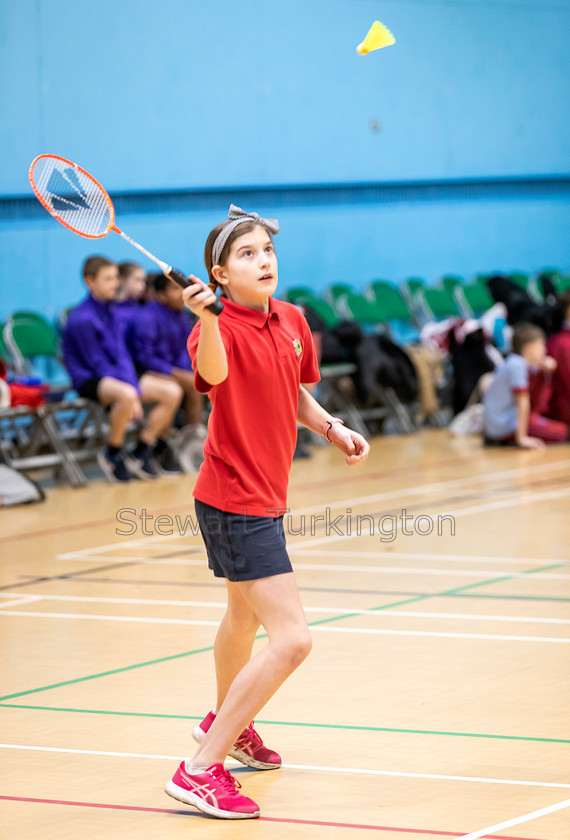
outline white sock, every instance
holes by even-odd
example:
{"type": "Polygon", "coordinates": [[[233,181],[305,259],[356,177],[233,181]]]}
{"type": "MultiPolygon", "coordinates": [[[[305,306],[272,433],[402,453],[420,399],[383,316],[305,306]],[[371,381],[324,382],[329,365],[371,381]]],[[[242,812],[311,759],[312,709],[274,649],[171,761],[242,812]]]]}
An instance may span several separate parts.
{"type": "Polygon", "coordinates": [[[191,775],[202,773],[204,773],[208,768],[204,766],[204,767],[197,766],[193,765],[190,760],[185,760],[185,768],[187,773],[191,775]]]}

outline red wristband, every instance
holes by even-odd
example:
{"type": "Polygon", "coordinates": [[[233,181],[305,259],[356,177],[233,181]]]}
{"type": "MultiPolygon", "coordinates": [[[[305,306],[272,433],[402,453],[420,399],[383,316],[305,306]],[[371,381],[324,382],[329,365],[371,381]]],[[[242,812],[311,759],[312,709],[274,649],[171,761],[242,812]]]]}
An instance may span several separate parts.
{"type": "Polygon", "coordinates": [[[332,444],[332,442],[329,436],[330,429],[332,428],[333,424],[338,423],[344,425],[343,419],[336,417],[330,420],[326,421],[324,428],[323,435],[328,442],[332,444]]]}

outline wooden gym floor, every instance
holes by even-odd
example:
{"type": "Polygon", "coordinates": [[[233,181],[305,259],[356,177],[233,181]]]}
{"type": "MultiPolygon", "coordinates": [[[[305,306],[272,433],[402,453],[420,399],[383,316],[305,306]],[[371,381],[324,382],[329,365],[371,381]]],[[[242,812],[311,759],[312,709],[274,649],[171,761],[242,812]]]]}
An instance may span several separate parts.
{"type": "Polygon", "coordinates": [[[224,586],[208,573],[200,539],[184,519],[192,513],[193,476],[116,487],[95,480],[87,489],[51,489],[46,504],[3,511],[0,539],[2,782],[0,793],[0,837],[4,840],[45,840],[83,837],[128,840],[323,838],[333,840],[483,837],[565,840],[570,836],[569,684],[570,600],[570,446],[538,452],[483,450],[477,439],[455,440],[444,430],[404,437],[376,438],[366,467],[349,469],[333,448],[316,448],[312,459],[294,462],[290,490],[289,547],[315,643],[312,654],[259,716],[257,726],[265,740],[283,755],[283,769],[269,772],[235,771],[246,793],[261,803],[261,820],[228,822],[209,819],[167,797],[162,788],[181,758],[193,752],[191,729],[210,710],[214,695],[212,643],[223,610],[224,586]]]}

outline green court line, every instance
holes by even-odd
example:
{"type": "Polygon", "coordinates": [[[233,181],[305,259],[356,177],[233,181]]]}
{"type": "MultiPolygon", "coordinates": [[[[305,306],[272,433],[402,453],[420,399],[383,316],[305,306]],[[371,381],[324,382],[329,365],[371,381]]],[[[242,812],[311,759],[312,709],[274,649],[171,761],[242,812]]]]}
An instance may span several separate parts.
{"type": "MultiPolygon", "coordinates": [[[[103,672],[57,683],[0,697],[0,702],[28,695],[119,673],[194,655],[200,653],[212,651],[213,645],[168,656],[103,672]]],[[[494,584],[553,569],[567,566],[569,563],[563,562],[512,574],[499,578],[490,579],[456,588],[434,593],[417,596],[400,601],[373,607],[369,611],[381,611],[408,604],[438,597],[455,594],[478,587],[494,584]]],[[[320,620],[309,622],[309,627],[338,621],[360,616],[359,611],[330,617],[320,620]]],[[[263,634],[256,638],[264,638],[267,634],[263,634]]]]}
{"type": "Polygon", "coordinates": [[[160,663],[196,654],[213,650],[213,646],[206,647],[164,657],[157,659],[122,667],[115,669],[66,681],[16,693],[2,697],[0,697],[0,701],[8,700],[18,697],[65,686],[94,679],[128,671],[143,667],[160,663]]]}
{"type": "MultiPolygon", "coordinates": [[[[478,587],[499,583],[526,575],[537,573],[556,568],[564,567],[569,564],[564,562],[515,573],[502,577],[465,585],[460,587],[439,592],[418,596],[397,602],[370,608],[371,612],[381,611],[411,603],[421,601],[432,598],[442,597],[457,594],[478,587]]],[[[308,626],[314,626],[332,621],[354,617],[360,617],[360,613],[354,612],[331,618],[310,622],[308,626]]]]}
{"type": "Polygon", "coordinates": [[[485,599],[515,600],[532,601],[559,602],[570,602],[570,598],[564,597],[531,596],[515,595],[477,594],[472,595],[468,595],[465,597],[469,597],[485,599]]]}
{"type": "MultiPolygon", "coordinates": [[[[334,729],[407,734],[419,734],[437,736],[466,737],[474,738],[553,743],[570,744],[570,740],[564,739],[475,733],[384,727],[303,722],[293,721],[275,721],[258,719],[257,724],[268,725],[334,729]]],[[[1,703],[0,708],[9,708],[73,713],[139,717],[163,719],[176,719],[200,721],[203,716],[177,714],[147,713],[56,707],[1,703]]]]}

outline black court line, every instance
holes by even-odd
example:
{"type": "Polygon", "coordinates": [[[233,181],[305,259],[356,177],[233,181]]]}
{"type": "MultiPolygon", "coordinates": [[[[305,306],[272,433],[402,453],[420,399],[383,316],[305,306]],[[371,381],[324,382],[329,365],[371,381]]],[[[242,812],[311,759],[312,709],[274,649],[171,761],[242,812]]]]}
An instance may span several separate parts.
{"type": "MultiPolygon", "coordinates": [[[[171,581],[113,578],[103,577],[105,578],[82,578],[82,583],[96,583],[129,584],[147,586],[162,586],[204,588],[213,588],[225,591],[223,584],[213,582],[171,581]]],[[[428,597],[434,593],[419,591],[380,590],[367,589],[363,590],[356,589],[307,587],[297,586],[300,592],[378,595],[419,596],[428,597]]],[[[570,602],[570,597],[555,597],[523,595],[511,595],[468,593],[458,593],[454,594],[438,593],[438,597],[453,598],[489,599],[506,600],[523,600],[553,602],[570,602]]],[[[60,576],[63,581],[72,576],[60,576]]],[[[26,584],[14,584],[19,587],[26,584]]]]}
{"type": "MultiPolygon", "coordinates": [[[[73,572],[50,576],[34,577],[31,580],[0,586],[0,591],[7,590],[15,587],[20,588],[26,586],[30,586],[39,583],[50,582],[56,580],[64,580],[82,576],[91,572],[103,571],[118,568],[122,568],[135,565],[140,565],[142,561],[131,561],[128,560],[117,563],[109,564],[102,566],[83,569],[73,572]]],[[[22,575],[23,579],[30,576],[22,575]]]]}

